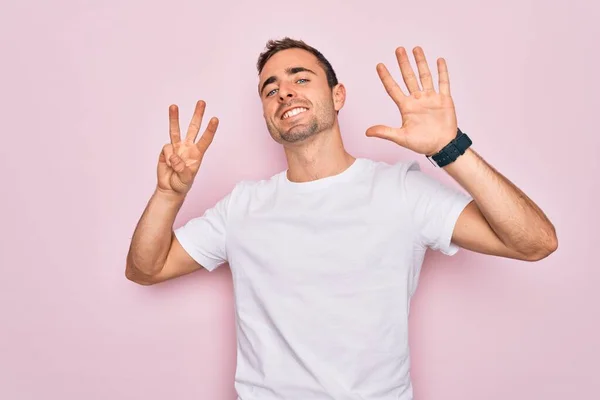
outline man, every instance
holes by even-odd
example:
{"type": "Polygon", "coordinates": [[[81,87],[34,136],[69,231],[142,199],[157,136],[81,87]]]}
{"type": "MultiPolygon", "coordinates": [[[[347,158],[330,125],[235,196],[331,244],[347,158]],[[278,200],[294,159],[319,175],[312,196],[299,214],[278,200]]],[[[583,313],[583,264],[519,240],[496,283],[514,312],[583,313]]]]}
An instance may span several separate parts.
{"type": "Polygon", "coordinates": [[[460,247],[481,253],[529,261],[542,260],[558,247],[554,227],[541,210],[525,195],[470,148],[471,140],[458,129],[445,60],[438,59],[439,92],[435,88],[422,48],[414,48],[419,79],[412,70],[405,50],[399,47],[396,53],[408,93],[403,92],[381,63],[376,69],[389,95],[399,107],[403,123],[400,128],[372,126],[365,135],[383,138],[423,155],[430,156],[467,191],[468,195],[443,185],[421,172],[416,162],[389,164],[351,156],[344,148],[337,118],[347,95],[330,64],[321,53],[303,42],[287,38],[268,42],[258,61],[259,81],[258,88],[267,127],[273,139],[283,146],[289,169],[259,182],[241,182],[205,214],[173,232],[172,225],[217,129],[218,119],[211,119],[203,136],[195,143],[206,104],[199,101],[185,138],[181,140],[177,106],[170,106],[170,144],[165,145],[158,161],[158,185],[135,231],[127,260],[126,277],[145,286],[183,275],[203,267],[209,270],[229,261],[234,282],[238,352],[235,386],[241,400],[300,399],[378,399],[412,399],[407,330],[410,299],[416,288],[419,272],[427,247],[452,256],[460,247]]]}

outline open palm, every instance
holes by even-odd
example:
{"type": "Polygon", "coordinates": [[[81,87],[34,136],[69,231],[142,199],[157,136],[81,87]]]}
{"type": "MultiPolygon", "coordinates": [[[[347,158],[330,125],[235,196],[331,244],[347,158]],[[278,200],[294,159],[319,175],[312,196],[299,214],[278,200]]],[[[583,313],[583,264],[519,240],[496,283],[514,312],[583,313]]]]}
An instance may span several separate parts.
{"type": "Polygon", "coordinates": [[[164,146],[160,155],[157,169],[158,189],[163,192],[184,197],[191,188],[194,179],[199,169],[205,153],[212,142],[218,126],[218,119],[212,117],[205,131],[196,143],[206,105],[205,101],[198,101],[184,140],[181,140],[179,121],[179,113],[177,105],[170,105],[169,113],[170,143],[164,146]]]}
{"type": "Polygon", "coordinates": [[[397,105],[401,114],[402,126],[398,128],[381,125],[372,126],[367,130],[366,135],[390,140],[404,147],[421,154],[431,155],[442,149],[446,145],[456,136],[457,128],[457,120],[454,104],[450,94],[450,87],[447,67],[444,59],[438,59],[437,64],[439,74],[439,92],[435,91],[433,80],[422,49],[418,46],[413,50],[419,73],[419,81],[414,73],[404,47],[398,47],[396,54],[403,78],[410,95],[405,94],[390,74],[386,67],[382,64],[377,64],[377,72],[388,94],[397,105]]]}

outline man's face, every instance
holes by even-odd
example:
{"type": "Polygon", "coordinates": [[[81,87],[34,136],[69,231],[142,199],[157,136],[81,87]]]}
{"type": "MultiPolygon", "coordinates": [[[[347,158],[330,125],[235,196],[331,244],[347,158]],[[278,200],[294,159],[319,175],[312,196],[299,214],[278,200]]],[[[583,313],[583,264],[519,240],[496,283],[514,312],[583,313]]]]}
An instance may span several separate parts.
{"type": "Polygon", "coordinates": [[[319,65],[316,57],[309,52],[301,49],[289,49],[278,52],[270,58],[264,67],[259,77],[259,91],[263,107],[263,113],[269,131],[274,140],[282,144],[299,142],[333,126],[337,117],[332,90],[328,85],[324,69],[319,65]]]}

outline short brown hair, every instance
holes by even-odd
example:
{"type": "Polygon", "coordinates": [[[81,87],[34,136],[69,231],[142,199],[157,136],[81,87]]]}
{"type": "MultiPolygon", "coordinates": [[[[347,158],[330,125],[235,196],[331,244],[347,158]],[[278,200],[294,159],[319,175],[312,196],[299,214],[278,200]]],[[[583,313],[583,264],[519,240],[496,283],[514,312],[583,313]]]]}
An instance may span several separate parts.
{"type": "Polygon", "coordinates": [[[287,37],[277,40],[269,40],[266,45],[266,50],[262,53],[260,55],[257,62],[257,69],[259,74],[261,73],[265,65],[270,58],[278,52],[283,50],[296,48],[305,50],[313,54],[317,59],[320,66],[324,69],[329,87],[332,88],[338,84],[338,80],[335,72],[329,61],[325,58],[321,52],[301,40],[297,40],[287,37]]]}

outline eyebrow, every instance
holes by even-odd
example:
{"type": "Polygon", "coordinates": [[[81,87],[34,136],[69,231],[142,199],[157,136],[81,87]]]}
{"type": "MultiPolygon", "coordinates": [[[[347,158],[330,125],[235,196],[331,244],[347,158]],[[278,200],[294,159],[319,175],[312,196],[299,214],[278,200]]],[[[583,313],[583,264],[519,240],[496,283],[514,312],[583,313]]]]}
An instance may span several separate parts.
{"type": "MultiPolygon", "coordinates": [[[[306,72],[311,73],[315,76],[317,74],[313,71],[307,68],[303,67],[290,67],[285,69],[285,73],[288,75],[292,75],[296,74],[300,72],[306,72]]],[[[260,89],[260,94],[262,94],[266,86],[277,81],[277,77],[273,76],[271,76],[265,80],[261,88],[260,89]]]]}

